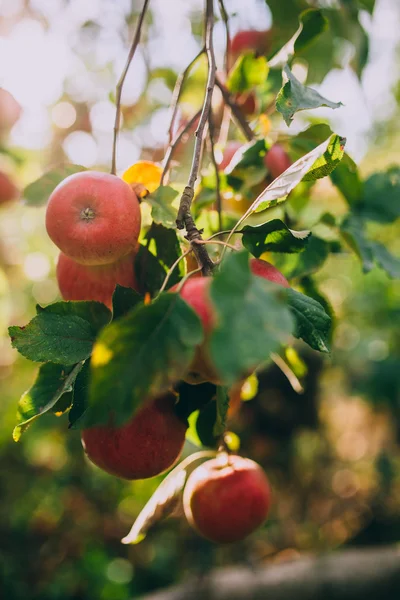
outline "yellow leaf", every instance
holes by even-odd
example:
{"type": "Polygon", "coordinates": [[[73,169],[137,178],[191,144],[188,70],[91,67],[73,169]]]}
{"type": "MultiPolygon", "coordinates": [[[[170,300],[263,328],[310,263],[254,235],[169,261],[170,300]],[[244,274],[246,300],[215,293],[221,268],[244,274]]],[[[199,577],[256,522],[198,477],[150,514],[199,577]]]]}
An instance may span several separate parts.
{"type": "Polygon", "coordinates": [[[122,176],[122,179],[133,187],[139,197],[143,198],[150,193],[154,192],[158,188],[160,184],[162,171],[161,167],[152,162],[143,160],[134,164],[125,171],[122,176]]]}

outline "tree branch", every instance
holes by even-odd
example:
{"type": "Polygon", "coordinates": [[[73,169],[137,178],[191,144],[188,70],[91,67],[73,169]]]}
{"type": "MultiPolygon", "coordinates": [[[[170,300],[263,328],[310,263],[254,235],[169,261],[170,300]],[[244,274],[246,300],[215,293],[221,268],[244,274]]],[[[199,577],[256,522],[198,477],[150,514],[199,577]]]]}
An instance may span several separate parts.
{"type": "MultiPolygon", "coordinates": [[[[191,213],[191,205],[194,195],[194,187],[200,170],[203,141],[211,107],[212,96],[215,83],[216,63],[213,45],[213,33],[214,19],[213,0],[206,0],[205,23],[205,46],[208,63],[208,76],[206,90],[198,127],[195,134],[196,138],[192,164],[187,184],[182,195],[176,221],[178,229],[186,229],[186,237],[191,244],[195,240],[201,240],[201,233],[197,228],[191,213]]],[[[193,248],[196,258],[202,270],[203,275],[208,275],[212,272],[214,265],[204,245],[194,245],[193,248]]]]}
{"type": "Polygon", "coordinates": [[[196,55],[179,76],[176,81],[173,93],[170,107],[172,112],[170,124],[168,132],[169,144],[170,146],[172,143],[173,130],[178,108],[179,101],[184,83],[192,67],[197,61],[205,52],[205,47],[203,47],[197,55],[196,55]]]}
{"type": "Polygon", "coordinates": [[[230,108],[237,125],[242,131],[244,135],[248,141],[255,139],[255,135],[253,131],[245,118],[241,109],[235,101],[232,96],[226,88],[217,77],[215,82],[217,86],[220,90],[223,97],[224,101],[230,108]]]}
{"type": "Polygon", "coordinates": [[[123,86],[130,66],[140,40],[142,27],[144,19],[150,0],[144,0],[143,6],[137,23],[132,43],[124,69],[116,87],[116,115],[115,119],[113,140],[111,173],[115,175],[116,173],[116,158],[117,142],[120,125],[121,107],[121,98],[123,86]]]}
{"type": "Polygon", "coordinates": [[[201,113],[201,109],[194,114],[193,116],[177,133],[175,138],[169,145],[167,149],[164,157],[163,166],[163,172],[162,172],[160,185],[164,185],[166,176],[169,169],[170,163],[172,159],[176,149],[182,140],[185,134],[189,131],[199,118],[201,113]]]}
{"type": "Polygon", "coordinates": [[[164,591],[146,596],[141,600],[205,600],[282,600],[375,600],[379,598],[387,600],[395,600],[399,597],[400,583],[400,548],[395,546],[377,549],[362,549],[348,550],[315,558],[307,558],[253,570],[242,566],[212,572],[201,579],[195,578],[164,591]]]}

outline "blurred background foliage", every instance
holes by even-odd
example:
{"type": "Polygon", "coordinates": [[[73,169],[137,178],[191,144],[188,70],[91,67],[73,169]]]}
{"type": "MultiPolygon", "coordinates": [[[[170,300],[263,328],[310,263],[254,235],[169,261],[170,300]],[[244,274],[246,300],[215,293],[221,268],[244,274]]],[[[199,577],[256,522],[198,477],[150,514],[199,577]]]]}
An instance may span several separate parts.
{"type": "MultiPolygon", "coordinates": [[[[21,202],[0,206],[0,595],[9,600],[124,600],[177,581],[187,573],[239,561],[258,563],[283,560],[351,544],[370,545],[400,540],[400,395],[399,286],[378,268],[365,275],[355,257],[345,254],[331,255],[315,279],[336,314],[332,356],[322,358],[299,343],[292,364],[303,377],[304,393],[298,395],[275,365],[260,375],[257,392],[231,420],[230,429],[240,437],[242,452],[262,464],[272,480],[275,500],[270,521],[244,544],[219,550],[196,536],[182,519],[172,518],[156,527],[139,546],[123,546],[120,541],[157,485],[158,479],[129,484],[108,476],[84,460],[78,432],[68,432],[66,417],[46,416],[35,422],[17,446],[11,439],[19,396],[32,383],[35,367],[12,350],[5,329],[10,323],[23,325],[33,314],[35,303],[47,304],[59,298],[54,274],[56,251],[45,234],[43,209],[29,208],[21,202]]],[[[0,170],[10,175],[21,190],[50,167],[65,161],[102,169],[109,168],[114,111],[113,96],[141,3],[129,0],[1,0],[0,11],[0,170]]],[[[324,7],[332,27],[300,60],[296,70],[327,97],[344,102],[345,107],[330,114],[326,108],[297,116],[289,133],[294,134],[313,122],[329,122],[334,130],[348,138],[348,152],[356,159],[364,176],[399,162],[399,46],[400,8],[397,0],[248,1],[226,0],[233,33],[241,29],[273,29],[273,38],[282,44],[296,31],[299,12],[310,5],[324,7]]],[[[168,107],[176,77],[201,47],[202,17],[200,0],[153,1],[145,32],[145,40],[133,62],[123,97],[123,121],[118,156],[120,172],[140,158],[161,160],[167,140],[168,107]]],[[[326,209],[341,215],[344,202],[327,179],[314,186],[309,203],[292,207],[298,223],[313,224],[326,209]]],[[[193,115],[202,102],[205,68],[201,62],[190,78],[182,98],[181,122],[193,115]]],[[[395,225],[371,225],[371,234],[398,255],[400,241],[395,225]]],[[[181,149],[178,180],[184,182],[190,161],[190,143],[181,149]]],[[[216,26],[216,48],[221,66],[224,46],[223,24],[219,19],[216,26]]],[[[271,117],[272,131],[287,136],[288,130],[276,112],[271,117]]]]}

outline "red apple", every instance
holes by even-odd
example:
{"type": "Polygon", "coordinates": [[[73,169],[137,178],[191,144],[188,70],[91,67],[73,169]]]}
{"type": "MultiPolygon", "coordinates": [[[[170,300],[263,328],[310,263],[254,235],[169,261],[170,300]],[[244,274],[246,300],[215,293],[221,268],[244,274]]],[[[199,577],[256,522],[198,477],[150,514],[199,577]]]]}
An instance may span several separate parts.
{"type": "Polygon", "coordinates": [[[267,517],[270,506],[270,486],[266,475],[259,465],[253,461],[236,455],[227,456],[226,462],[221,457],[208,461],[193,471],[189,478],[184,491],[184,510],[189,523],[203,536],[216,543],[230,543],[242,540],[262,525],[267,517]]]}
{"type": "Polygon", "coordinates": [[[103,265],[89,266],[78,263],[64,254],[60,253],[57,266],[57,279],[61,295],[64,300],[91,300],[101,302],[112,309],[112,296],[117,284],[130,288],[137,289],[137,284],[134,269],[134,260],[136,251],[125,256],[114,263],[103,265]]]}
{"type": "Polygon", "coordinates": [[[258,106],[257,99],[255,93],[253,91],[244,94],[240,94],[235,97],[236,102],[241,109],[243,113],[246,117],[250,117],[254,115],[257,111],[258,106]]]}
{"type": "Polygon", "coordinates": [[[46,225],[49,236],[62,252],[79,263],[89,265],[103,265],[115,262],[135,249],[137,245],[141,222],[140,206],[137,198],[130,186],[117,176],[93,171],[85,171],[70,176],[57,186],[51,195],[47,206],[46,225]]]}
{"type": "Polygon", "coordinates": [[[17,199],[19,197],[20,193],[18,189],[8,175],[0,170],[0,205],[17,199]]]}
{"type": "Polygon", "coordinates": [[[247,51],[253,51],[260,55],[268,52],[271,42],[271,32],[268,30],[264,31],[252,30],[243,30],[235,34],[230,41],[230,45],[229,52],[232,65],[239,55],[247,51]]]}
{"type": "Polygon", "coordinates": [[[265,165],[269,171],[271,177],[274,179],[281,175],[282,173],[292,165],[292,161],[288,155],[280,144],[276,143],[268,150],[265,156],[264,161],[265,165]]]}
{"type": "Polygon", "coordinates": [[[133,480],[153,477],[169,469],[178,459],[181,453],[185,439],[187,424],[180,420],[174,411],[176,396],[171,392],[149,401],[135,413],[132,419],[120,427],[109,425],[91,427],[82,431],[82,444],[89,459],[96,465],[107,472],[121,478],[133,480]]]}
{"type": "MultiPolygon", "coordinates": [[[[205,340],[196,350],[196,354],[184,379],[189,383],[194,384],[201,383],[208,381],[218,384],[221,383],[209,357],[208,344],[209,339],[215,324],[216,318],[209,294],[209,289],[212,279],[211,277],[191,278],[185,282],[180,291],[181,297],[191,306],[201,319],[205,333],[205,340]]],[[[264,260],[252,258],[250,262],[251,271],[256,275],[285,287],[289,287],[289,283],[280,271],[271,264],[264,260]]],[[[177,284],[171,288],[170,292],[175,292],[177,288],[177,284]]]]}
{"type": "Polygon", "coordinates": [[[256,275],[287,288],[289,288],[290,284],[281,272],[274,266],[270,263],[266,261],[261,259],[257,259],[253,258],[250,262],[251,271],[256,275]]]}

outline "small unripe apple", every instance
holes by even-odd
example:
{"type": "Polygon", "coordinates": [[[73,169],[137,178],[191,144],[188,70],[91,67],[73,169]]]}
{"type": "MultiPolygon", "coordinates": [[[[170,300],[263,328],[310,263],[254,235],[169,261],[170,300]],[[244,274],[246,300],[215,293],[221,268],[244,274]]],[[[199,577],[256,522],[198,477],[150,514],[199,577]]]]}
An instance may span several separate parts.
{"type": "Polygon", "coordinates": [[[137,289],[137,284],[134,269],[134,259],[137,252],[132,252],[112,264],[89,266],[78,263],[64,254],[60,253],[57,265],[57,279],[61,295],[64,300],[80,301],[81,300],[91,300],[101,302],[108,306],[111,310],[112,304],[112,297],[117,284],[129,288],[137,289]]]}
{"type": "Polygon", "coordinates": [[[20,193],[18,189],[9,176],[5,172],[0,171],[0,205],[15,200],[19,197],[20,193]]]}
{"type": "Polygon", "coordinates": [[[269,512],[271,495],[269,483],[266,475],[259,465],[253,461],[236,455],[229,455],[225,461],[223,456],[206,462],[192,472],[189,478],[184,491],[184,510],[189,523],[203,536],[216,543],[230,543],[242,540],[263,524],[269,512]]]}
{"type": "Polygon", "coordinates": [[[86,171],[69,176],[55,188],[49,199],[46,215],[46,226],[49,236],[62,252],[79,263],[89,265],[99,265],[113,263],[135,249],[137,245],[141,222],[140,206],[137,198],[130,186],[117,176],[93,171],[86,171]]]}
{"type": "Polygon", "coordinates": [[[82,444],[89,459],[96,465],[107,472],[121,478],[133,480],[153,477],[169,469],[178,460],[184,444],[187,425],[175,413],[174,408],[176,397],[173,393],[167,393],[152,400],[147,401],[134,415],[132,419],[120,427],[116,427],[111,424],[92,427],[82,431],[82,444]]]}
{"type": "MultiPolygon", "coordinates": [[[[205,334],[205,339],[203,343],[196,348],[195,356],[184,379],[187,383],[196,384],[209,381],[218,385],[220,381],[209,356],[208,343],[216,321],[216,317],[210,298],[209,289],[212,279],[211,277],[206,277],[194,278],[190,277],[183,285],[179,293],[184,300],[190,305],[201,319],[205,334]]],[[[264,260],[252,258],[250,261],[250,269],[256,275],[285,287],[289,287],[289,283],[280,271],[271,264],[264,260]]],[[[177,284],[171,288],[170,292],[175,292],[177,288],[177,284]]]]}
{"type": "Polygon", "coordinates": [[[268,150],[264,158],[265,165],[269,171],[271,178],[274,179],[281,175],[282,173],[292,165],[292,161],[288,155],[280,144],[276,143],[268,150]]]}

